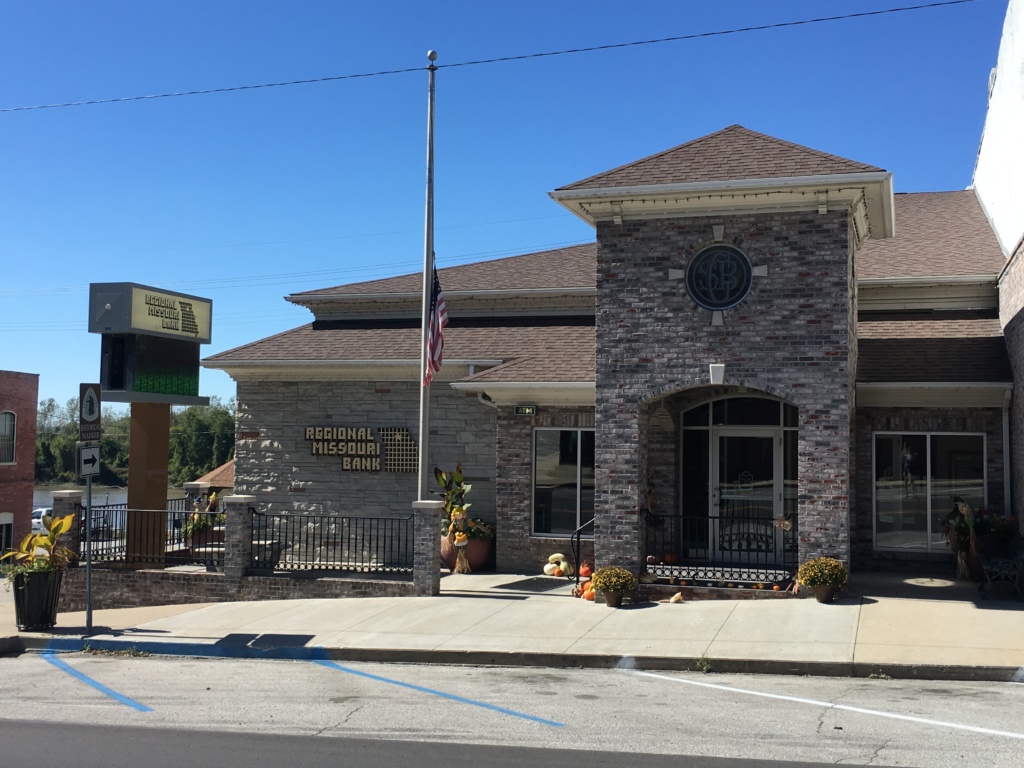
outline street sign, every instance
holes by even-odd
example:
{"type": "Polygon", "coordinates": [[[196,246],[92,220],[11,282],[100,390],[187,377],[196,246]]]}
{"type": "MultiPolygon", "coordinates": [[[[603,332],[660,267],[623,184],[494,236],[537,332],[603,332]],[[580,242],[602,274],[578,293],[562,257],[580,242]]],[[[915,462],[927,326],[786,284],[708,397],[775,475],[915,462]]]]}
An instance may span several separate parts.
{"type": "Polygon", "coordinates": [[[98,475],[100,471],[100,448],[98,444],[86,443],[78,443],[78,474],[84,477],[92,477],[98,475]]]}
{"type": "Polygon", "coordinates": [[[101,437],[101,384],[88,384],[82,383],[80,387],[79,405],[80,409],[80,441],[84,443],[89,442],[94,442],[98,443],[101,437]]]}

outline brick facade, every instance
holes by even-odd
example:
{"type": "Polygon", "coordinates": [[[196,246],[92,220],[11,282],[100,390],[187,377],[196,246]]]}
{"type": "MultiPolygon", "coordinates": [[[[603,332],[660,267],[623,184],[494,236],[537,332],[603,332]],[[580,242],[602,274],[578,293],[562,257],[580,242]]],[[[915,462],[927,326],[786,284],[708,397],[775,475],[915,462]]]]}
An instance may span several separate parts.
{"type": "MultiPolygon", "coordinates": [[[[512,407],[504,406],[497,409],[496,453],[500,458],[497,473],[497,567],[499,571],[530,573],[540,573],[549,556],[555,553],[569,554],[570,542],[567,537],[538,535],[533,534],[533,482],[533,434],[536,427],[593,428],[593,410],[589,408],[540,407],[534,417],[516,416],[512,407]]],[[[581,539],[581,560],[594,561],[593,539],[589,536],[581,539]]]]}
{"type": "Polygon", "coordinates": [[[748,395],[763,394],[780,398],[799,408],[799,501],[801,558],[830,554],[848,563],[852,389],[857,346],[850,323],[856,312],[848,218],[845,212],[782,214],[598,223],[596,422],[597,523],[594,540],[600,560],[640,570],[644,533],[639,521],[648,467],[664,473],[664,457],[651,458],[652,447],[664,444],[664,419],[648,406],[665,396],[709,384],[709,363],[725,363],[725,384],[748,395]],[[688,260],[713,239],[713,225],[724,225],[724,240],[744,251],[754,267],[768,266],[768,276],[755,277],[751,292],[739,307],[725,311],[723,326],[711,325],[711,313],[695,307],[682,282],[669,279],[669,269],[684,270],[688,260]]]}
{"type": "MultiPolygon", "coordinates": [[[[416,452],[412,445],[412,472],[368,471],[344,471],[341,456],[314,454],[304,431],[306,427],[370,427],[379,442],[381,427],[407,430],[408,439],[418,442],[419,387],[413,382],[241,382],[237,386],[235,493],[256,495],[261,506],[272,511],[309,511],[349,515],[408,516],[411,502],[417,498],[416,452]]],[[[472,503],[472,513],[493,523],[495,512],[495,409],[441,384],[431,387],[430,465],[450,469],[461,461],[467,482],[474,486],[466,500],[472,503]]]]}
{"type": "MultiPolygon", "coordinates": [[[[859,468],[854,489],[854,515],[852,519],[853,540],[851,545],[854,568],[866,568],[909,558],[919,561],[923,559],[948,560],[950,554],[944,550],[929,556],[922,552],[902,553],[875,551],[873,537],[874,492],[873,465],[874,436],[876,432],[897,433],[984,433],[986,452],[986,492],[988,508],[1001,513],[1004,506],[1004,462],[1006,447],[1003,443],[1003,416],[1000,408],[957,409],[953,408],[858,408],[856,416],[856,461],[859,468]]],[[[941,512],[953,509],[949,500],[932,498],[933,505],[942,502],[941,512]]]]}
{"type": "MultiPolygon", "coordinates": [[[[1024,401],[1021,394],[1024,389],[1024,240],[1022,240],[1008,263],[999,283],[1000,307],[1000,316],[1014,379],[1014,396],[1011,408],[1011,445],[1024,446],[1024,401]]],[[[1024,499],[1024,462],[1018,460],[1011,463],[1011,499],[1024,499]]],[[[1024,516],[1019,513],[1021,505],[1017,504],[1018,516],[1024,526],[1024,516]]]]}
{"type": "Polygon", "coordinates": [[[0,413],[13,413],[16,421],[14,463],[0,463],[0,514],[11,515],[13,524],[13,540],[17,542],[30,532],[35,468],[36,421],[38,399],[38,374],[0,371],[0,413]]]}

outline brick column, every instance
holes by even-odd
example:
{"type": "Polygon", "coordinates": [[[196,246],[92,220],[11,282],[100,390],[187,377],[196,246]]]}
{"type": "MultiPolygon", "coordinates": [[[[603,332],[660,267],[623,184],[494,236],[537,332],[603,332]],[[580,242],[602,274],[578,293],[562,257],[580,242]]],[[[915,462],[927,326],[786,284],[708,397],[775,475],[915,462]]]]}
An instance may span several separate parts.
{"type": "Polygon", "coordinates": [[[225,529],[225,550],[224,571],[226,579],[234,583],[236,588],[249,569],[252,558],[252,517],[248,509],[256,503],[256,497],[251,495],[232,495],[224,497],[221,501],[221,509],[226,516],[225,529]]]}
{"type": "Polygon", "coordinates": [[[414,516],[414,546],[413,569],[414,591],[417,596],[437,596],[440,592],[440,515],[445,503],[441,501],[428,500],[426,501],[414,501],[412,505],[414,516]]]}

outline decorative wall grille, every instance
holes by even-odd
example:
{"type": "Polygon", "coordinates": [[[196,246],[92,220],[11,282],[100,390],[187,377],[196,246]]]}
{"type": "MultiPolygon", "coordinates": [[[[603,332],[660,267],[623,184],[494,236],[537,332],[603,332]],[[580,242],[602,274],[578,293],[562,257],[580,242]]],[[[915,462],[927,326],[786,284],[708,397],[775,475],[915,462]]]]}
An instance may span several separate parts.
{"type": "Polygon", "coordinates": [[[396,473],[418,473],[418,459],[419,451],[417,442],[413,440],[408,429],[403,427],[380,427],[378,430],[385,449],[384,471],[396,473]]]}

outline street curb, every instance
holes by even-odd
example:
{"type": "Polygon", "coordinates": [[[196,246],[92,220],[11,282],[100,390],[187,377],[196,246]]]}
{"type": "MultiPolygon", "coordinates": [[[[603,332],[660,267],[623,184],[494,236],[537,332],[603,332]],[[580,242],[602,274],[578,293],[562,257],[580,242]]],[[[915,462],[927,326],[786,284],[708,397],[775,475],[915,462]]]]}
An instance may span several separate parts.
{"type": "Polygon", "coordinates": [[[322,661],[487,666],[644,670],[649,671],[701,671],[713,674],[748,674],[918,680],[1024,682],[1024,670],[1014,667],[955,665],[919,665],[884,663],[831,662],[637,656],[519,652],[337,648],[278,645],[266,641],[262,646],[245,643],[196,643],[128,640],[81,637],[16,637],[0,639],[0,653],[42,652],[63,653],[91,651],[189,657],[322,661]]]}

